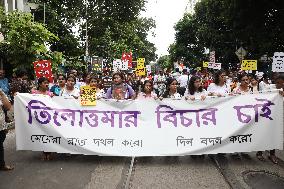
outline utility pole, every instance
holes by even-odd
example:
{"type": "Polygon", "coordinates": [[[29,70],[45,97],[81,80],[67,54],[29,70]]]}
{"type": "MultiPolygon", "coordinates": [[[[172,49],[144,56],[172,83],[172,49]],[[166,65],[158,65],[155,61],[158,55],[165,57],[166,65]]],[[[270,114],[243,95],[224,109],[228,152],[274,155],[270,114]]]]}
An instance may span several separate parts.
{"type": "Polygon", "coordinates": [[[46,6],[45,8],[45,1],[43,5],[44,11],[44,23],[45,25],[45,20],[46,14],[45,13],[46,9],[45,11],[46,6]]]}
{"type": "Polygon", "coordinates": [[[85,56],[87,57],[89,55],[88,48],[88,11],[87,13],[88,5],[88,0],[84,1],[86,2],[86,39],[85,43],[86,45],[85,56]]]}

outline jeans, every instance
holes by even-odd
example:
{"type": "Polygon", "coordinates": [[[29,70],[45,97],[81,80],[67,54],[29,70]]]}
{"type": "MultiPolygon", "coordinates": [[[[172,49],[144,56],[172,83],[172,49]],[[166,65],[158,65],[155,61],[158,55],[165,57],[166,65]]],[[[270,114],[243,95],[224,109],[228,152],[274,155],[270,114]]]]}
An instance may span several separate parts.
{"type": "Polygon", "coordinates": [[[5,140],[6,136],[6,131],[2,130],[0,132],[0,167],[4,167],[5,166],[4,155],[4,148],[3,144],[5,140]]]}

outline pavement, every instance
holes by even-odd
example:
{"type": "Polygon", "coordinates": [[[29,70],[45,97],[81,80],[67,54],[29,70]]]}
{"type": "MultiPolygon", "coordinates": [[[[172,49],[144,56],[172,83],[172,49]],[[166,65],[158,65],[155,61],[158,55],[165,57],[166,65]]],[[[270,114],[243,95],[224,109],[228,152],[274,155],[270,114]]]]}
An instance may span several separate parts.
{"type": "MultiPolygon", "coordinates": [[[[54,154],[54,159],[50,161],[41,161],[41,152],[25,151],[16,151],[15,136],[15,131],[10,131],[5,142],[5,159],[7,164],[11,164],[15,166],[15,170],[8,172],[0,172],[0,189],[61,189],[98,189],[102,188],[111,189],[153,189],[196,188],[200,189],[217,188],[231,188],[235,189],[244,188],[253,188],[262,189],[263,188],[284,189],[284,151],[275,152],[280,159],[278,166],[274,164],[267,159],[264,163],[256,159],[254,151],[245,156],[218,155],[192,156],[168,157],[141,157],[137,158],[125,157],[110,157],[92,156],[59,154],[54,154]]],[[[267,152],[263,155],[267,156],[267,152]]]]}

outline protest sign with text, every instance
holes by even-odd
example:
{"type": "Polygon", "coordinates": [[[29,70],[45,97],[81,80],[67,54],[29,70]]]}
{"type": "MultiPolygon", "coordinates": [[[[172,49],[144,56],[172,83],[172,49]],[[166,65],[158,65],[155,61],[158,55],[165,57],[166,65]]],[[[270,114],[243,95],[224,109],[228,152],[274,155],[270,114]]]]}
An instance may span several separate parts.
{"type": "Polygon", "coordinates": [[[18,94],[15,99],[16,138],[17,150],[26,150],[81,154],[92,154],[112,156],[167,156],[209,154],[242,152],[261,151],[275,149],[283,149],[283,98],[277,90],[272,92],[213,98],[208,98],[203,101],[198,100],[192,101],[164,99],[163,101],[157,100],[130,100],[126,101],[108,100],[97,100],[96,107],[81,106],[79,101],[75,99],[66,99],[62,97],[56,97],[50,98],[42,95],[18,94]]]}

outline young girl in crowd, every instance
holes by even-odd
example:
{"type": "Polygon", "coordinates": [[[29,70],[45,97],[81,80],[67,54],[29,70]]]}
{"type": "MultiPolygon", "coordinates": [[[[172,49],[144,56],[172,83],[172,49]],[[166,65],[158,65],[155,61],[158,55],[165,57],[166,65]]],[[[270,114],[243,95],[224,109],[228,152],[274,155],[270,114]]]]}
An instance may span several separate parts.
{"type": "Polygon", "coordinates": [[[89,86],[91,87],[95,87],[96,89],[96,97],[97,99],[104,98],[105,95],[104,90],[99,87],[99,79],[94,76],[92,76],[90,77],[89,86]]]}
{"type": "Polygon", "coordinates": [[[166,86],[166,90],[165,92],[160,99],[166,98],[177,99],[181,99],[182,97],[183,96],[179,93],[177,89],[178,89],[178,81],[174,78],[168,78],[166,86]]]}
{"type": "MultiPolygon", "coordinates": [[[[32,94],[38,94],[47,95],[51,97],[55,96],[54,95],[53,93],[49,91],[49,82],[47,78],[43,77],[42,77],[38,79],[38,85],[37,90],[32,90],[32,94]]],[[[43,152],[43,155],[42,160],[48,160],[48,161],[52,159],[51,154],[51,152],[43,152]]]]}
{"type": "Polygon", "coordinates": [[[223,96],[227,95],[230,91],[230,89],[226,84],[226,72],[223,70],[219,70],[215,73],[214,82],[215,83],[211,83],[208,88],[207,91],[209,96],[223,96]]]}
{"type": "Polygon", "coordinates": [[[206,95],[206,91],[202,86],[200,77],[194,76],[192,76],[189,81],[188,87],[185,93],[185,99],[188,100],[188,99],[193,100],[198,99],[205,100],[207,93],[206,95]]]}
{"type": "Polygon", "coordinates": [[[258,80],[256,75],[252,75],[250,81],[250,88],[253,93],[257,93],[259,90],[259,85],[258,80]]]}
{"type": "Polygon", "coordinates": [[[55,96],[59,96],[60,95],[60,91],[64,89],[65,87],[66,81],[66,77],[62,74],[58,74],[57,80],[57,84],[53,85],[50,90],[51,93],[52,91],[55,96]]]}
{"type": "Polygon", "coordinates": [[[53,97],[54,96],[52,92],[49,91],[49,80],[47,78],[43,77],[42,77],[38,79],[38,85],[37,90],[32,90],[31,93],[34,94],[40,94],[47,95],[51,97],[53,97]]]}
{"type": "Polygon", "coordinates": [[[67,82],[65,87],[61,91],[59,96],[69,97],[71,96],[75,98],[76,99],[78,99],[80,95],[80,90],[74,87],[76,83],[76,79],[73,75],[69,75],[67,78],[67,82]]]}
{"type": "Polygon", "coordinates": [[[153,90],[153,82],[149,80],[145,80],[142,86],[142,90],[141,91],[138,95],[137,98],[139,99],[152,98],[157,99],[157,95],[156,94],[153,90]]]}
{"type": "Polygon", "coordinates": [[[118,73],[114,73],[112,77],[112,82],[113,80],[112,86],[108,89],[106,94],[106,98],[110,99],[112,99],[110,98],[119,100],[126,99],[133,99],[137,96],[135,96],[135,92],[132,88],[132,87],[127,84],[124,79],[125,79],[123,73],[116,72],[118,73]]]}

